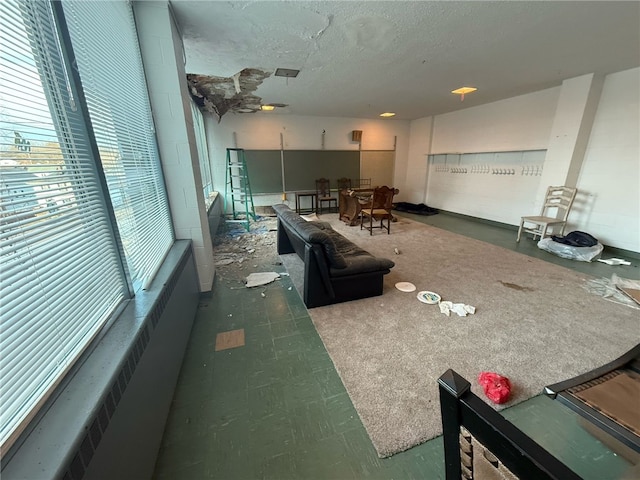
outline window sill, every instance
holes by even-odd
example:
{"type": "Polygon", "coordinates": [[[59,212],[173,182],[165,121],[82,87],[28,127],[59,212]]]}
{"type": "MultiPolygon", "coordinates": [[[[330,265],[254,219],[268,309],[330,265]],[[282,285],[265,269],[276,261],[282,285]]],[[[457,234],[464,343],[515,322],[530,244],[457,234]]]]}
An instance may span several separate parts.
{"type": "Polygon", "coordinates": [[[175,384],[199,299],[199,290],[190,240],[178,240],[172,247],[152,284],[128,303],[76,368],[68,375],[69,380],[60,386],[58,394],[50,399],[32,425],[3,460],[2,479],[79,478],[96,469],[124,468],[125,478],[138,478],[145,474],[151,475],[175,384]],[[142,410],[153,428],[136,425],[137,419],[131,417],[142,410]],[[127,450],[134,450],[130,454],[142,459],[139,466],[121,461],[127,450]],[[154,398],[143,400],[155,405],[149,405],[153,419],[139,402],[147,390],[154,398]],[[128,447],[133,441],[144,442],[141,447],[128,447]],[[154,370],[160,370],[160,376],[155,379],[154,370]],[[123,428],[132,432],[122,435],[123,428]],[[148,448],[146,455],[139,451],[148,448]]]}

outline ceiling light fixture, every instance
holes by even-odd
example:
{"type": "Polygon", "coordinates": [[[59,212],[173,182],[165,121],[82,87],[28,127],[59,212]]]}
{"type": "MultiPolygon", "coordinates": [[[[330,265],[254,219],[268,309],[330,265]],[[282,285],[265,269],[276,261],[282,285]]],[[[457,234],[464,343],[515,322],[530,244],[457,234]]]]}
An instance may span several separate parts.
{"type": "Polygon", "coordinates": [[[383,112],[385,113],[381,113],[379,116],[387,118],[388,117],[392,117],[396,115],[395,113],[391,112],[383,112]]]}
{"type": "Polygon", "coordinates": [[[461,97],[461,101],[465,100],[464,99],[465,94],[477,91],[477,88],[473,87],[462,87],[455,90],[452,90],[451,93],[460,95],[461,97]]]}
{"type": "Polygon", "coordinates": [[[275,110],[276,107],[273,105],[262,105],[261,108],[262,111],[271,111],[275,110]]]}

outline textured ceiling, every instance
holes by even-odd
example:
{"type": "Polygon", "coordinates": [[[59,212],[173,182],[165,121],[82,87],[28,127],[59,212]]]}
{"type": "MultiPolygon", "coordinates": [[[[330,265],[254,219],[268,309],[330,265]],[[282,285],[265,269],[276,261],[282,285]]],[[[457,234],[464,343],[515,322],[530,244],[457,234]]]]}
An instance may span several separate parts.
{"type": "Polygon", "coordinates": [[[245,85],[237,81],[241,94],[234,89],[233,76],[248,68],[264,72],[266,77],[247,86],[251,91],[250,106],[255,107],[257,102],[287,104],[279,113],[310,115],[373,118],[385,111],[396,112],[399,119],[413,119],[457,110],[559,85],[566,79],[589,73],[605,74],[640,66],[640,2],[544,1],[540,2],[370,1],[260,1],[236,2],[172,0],[171,5],[183,37],[187,73],[215,77],[209,82],[219,86],[226,81],[227,111],[254,111],[243,104],[245,85]],[[300,69],[297,79],[269,76],[277,67],[300,69]],[[478,92],[465,96],[464,103],[449,91],[464,85],[478,87],[478,92]]]}

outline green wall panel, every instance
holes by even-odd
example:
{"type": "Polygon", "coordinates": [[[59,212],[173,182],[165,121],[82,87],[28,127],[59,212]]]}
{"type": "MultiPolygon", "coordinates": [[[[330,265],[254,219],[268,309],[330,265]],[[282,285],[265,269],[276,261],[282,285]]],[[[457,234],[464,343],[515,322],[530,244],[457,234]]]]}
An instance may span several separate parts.
{"type": "Polygon", "coordinates": [[[312,150],[285,150],[284,154],[285,184],[286,191],[309,190],[315,190],[315,180],[322,177],[330,178],[332,190],[337,187],[337,179],[342,177],[351,178],[353,182],[360,177],[360,151],[312,150]]]}
{"type": "Polygon", "coordinates": [[[280,150],[245,150],[245,155],[251,188],[253,194],[268,193],[281,193],[285,191],[310,190],[315,190],[315,180],[322,177],[330,178],[332,188],[337,188],[337,178],[347,177],[355,181],[360,178],[360,151],[312,150],[284,150],[284,167],[285,183],[283,187],[280,150]]]}
{"type": "Polygon", "coordinates": [[[281,193],[284,191],[282,182],[281,154],[280,150],[245,150],[245,156],[251,189],[253,194],[260,193],[281,193]]]}

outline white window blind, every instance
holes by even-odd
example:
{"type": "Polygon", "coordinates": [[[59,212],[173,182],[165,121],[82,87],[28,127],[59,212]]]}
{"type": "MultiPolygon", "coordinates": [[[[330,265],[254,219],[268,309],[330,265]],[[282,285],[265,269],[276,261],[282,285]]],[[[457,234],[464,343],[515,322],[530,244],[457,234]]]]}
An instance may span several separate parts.
{"type": "Polygon", "coordinates": [[[61,56],[49,2],[0,1],[0,203],[0,400],[0,444],[5,451],[35,411],[127,294],[125,281],[94,160],[91,156],[84,120],[79,113],[61,56]]]}
{"type": "Polygon", "coordinates": [[[208,153],[205,128],[203,115],[193,100],[190,101],[197,149],[202,180],[203,192],[207,209],[210,205],[211,199],[211,194],[213,191],[213,186],[211,170],[208,153]]]}
{"type": "Polygon", "coordinates": [[[124,1],[94,2],[82,0],[66,1],[62,3],[90,116],[134,289],[144,287],[154,276],[174,240],[170,213],[156,144],[150,107],[131,5],[124,1]]]}

